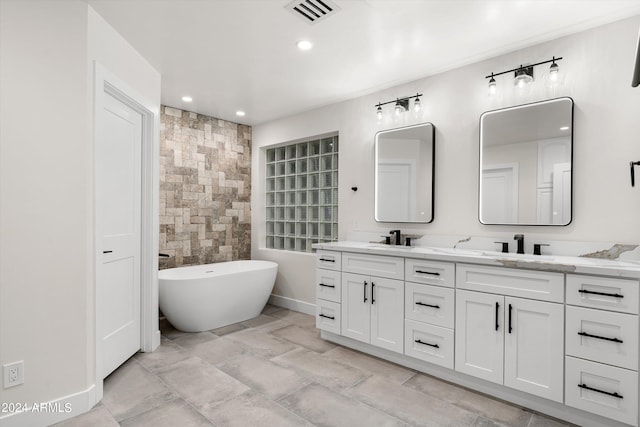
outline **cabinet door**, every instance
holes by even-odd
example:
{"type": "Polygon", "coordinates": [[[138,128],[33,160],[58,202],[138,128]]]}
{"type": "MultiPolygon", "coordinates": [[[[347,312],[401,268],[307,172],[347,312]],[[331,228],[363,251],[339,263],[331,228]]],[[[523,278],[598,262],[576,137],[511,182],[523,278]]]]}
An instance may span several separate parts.
{"type": "Polygon", "coordinates": [[[371,277],[371,336],[370,343],[383,348],[400,353],[404,352],[404,334],[403,330],[404,320],[404,282],[399,280],[387,279],[375,277],[371,277]]]}
{"type": "Polygon", "coordinates": [[[503,384],[503,361],[504,337],[503,332],[504,296],[461,290],[456,290],[455,369],[454,370],[499,384],[503,384]]]}
{"type": "Polygon", "coordinates": [[[369,276],[347,273],[342,273],[342,301],[341,306],[342,316],[342,323],[341,325],[342,335],[357,340],[369,343],[370,339],[370,316],[371,306],[370,302],[371,282],[369,276]]]}
{"type": "Polygon", "coordinates": [[[504,385],[516,389],[558,402],[563,402],[564,354],[564,308],[562,304],[551,303],[511,297],[505,297],[505,326],[504,385]]]}

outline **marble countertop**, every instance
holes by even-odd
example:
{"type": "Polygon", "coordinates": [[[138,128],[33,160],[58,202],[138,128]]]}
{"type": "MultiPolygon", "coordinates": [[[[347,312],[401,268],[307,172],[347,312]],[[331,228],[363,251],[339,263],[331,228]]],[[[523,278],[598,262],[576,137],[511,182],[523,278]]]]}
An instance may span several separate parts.
{"type": "Polygon", "coordinates": [[[340,241],[336,242],[313,244],[315,249],[362,253],[441,261],[457,262],[555,272],[604,275],[615,277],[640,279],[640,261],[623,261],[583,257],[540,255],[504,253],[480,250],[419,246],[407,247],[355,241],[340,241]]]}

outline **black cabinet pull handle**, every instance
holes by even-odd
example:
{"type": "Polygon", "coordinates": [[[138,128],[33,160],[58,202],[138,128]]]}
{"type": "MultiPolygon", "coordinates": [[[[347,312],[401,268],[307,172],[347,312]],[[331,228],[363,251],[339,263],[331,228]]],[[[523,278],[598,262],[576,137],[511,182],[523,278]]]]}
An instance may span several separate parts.
{"type": "Polygon", "coordinates": [[[624,298],[624,295],[619,294],[615,293],[608,293],[592,291],[580,289],[580,290],[577,291],[580,293],[587,294],[591,294],[598,295],[614,297],[619,298],[624,298]]]}
{"type": "Polygon", "coordinates": [[[631,186],[634,187],[635,185],[635,179],[634,166],[639,165],[640,165],[640,161],[630,161],[630,168],[631,182],[631,186]]]}
{"type": "Polygon", "coordinates": [[[437,344],[433,344],[421,341],[422,340],[419,339],[415,340],[415,342],[420,344],[425,345],[436,348],[439,348],[439,345],[437,344]]]}
{"type": "Polygon", "coordinates": [[[319,260],[322,261],[327,262],[331,262],[335,263],[335,260],[331,259],[320,258],[319,260]]]}
{"type": "Polygon", "coordinates": [[[372,288],[371,289],[371,301],[373,305],[375,303],[374,290],[375,284],[372,280],[371,284],[372,288]]]}
{"type": "Polygon", "coordinates": [[[114,252],[110,250],[107,250],[103,251],[103,254],[111,253],[114,252]]]}
{"type": "Polygon", "coordinates": [[[512,330],[512,304],[509,304],[508,324],[508,333],[511,334],[512,330]]]}
{"type": "Polygon", "coordinates": [[[438,305],[433,305],[421,302],[415,302],[416,305],[424,306],[438,309],[441,307],[438,305]]]}
{"type": "Polygon", "coordinates": [[[578,384],[578,387],[588,390],[611,396],[616,398],[623,399],[623,396],[619,394],[616,392],[610,393],[612,392],[608,392],[594,388],[590,387],[585,384],[578,384]]]}
{"type": "Polygon", "coordinates": [[[366,303],[367,301],[366,291],[367,287],[367,281],[364,281],[363,294],[363,303],[366,303]]]}
{"type": "Polygon", "coordinates": [[[431,275],[438,276],[441,274],[438,272],[432,272],[420,270],[415,270],[416,273],[426,274],[431,275]]]}
{"type": "Polygon", "coordinates": [[[325,318],[332,320],[335,320],[335,317],[331,316],[323,315],[325,314],[320,313],[319,316],[325,318]]]}
{"type": "Polygon", "coordinates": [[[319,286],[323,287],[334,288],[336,287],[333,285],[328,285],[323,283],[319,283],[319,286]]]}
{"type": "Polygon", "coordinates": [[[623,340],[621,340],[617,338],[611,338],[594,335],[584,332],[580,331],[582,332],[578,332],[578,335],[588,337],[593,338],[610,341],[618,343],[623,343],[623,340]]]}
{"type": "Polygon", "coordinates": [[[498,331],[499,329],[498,317],[499,315],[499,304],[497,301],[495,304],[495,330],[498,331]]]}

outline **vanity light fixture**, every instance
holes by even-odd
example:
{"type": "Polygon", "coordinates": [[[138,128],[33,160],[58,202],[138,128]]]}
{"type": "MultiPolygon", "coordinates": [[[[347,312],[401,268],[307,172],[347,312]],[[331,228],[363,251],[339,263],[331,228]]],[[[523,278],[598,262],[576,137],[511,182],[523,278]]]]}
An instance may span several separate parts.
{"type": "Polygon", "coordinates": [[[394,111],[397,116],[409,110],[410,99],[414,99],[413,104],[413,108],[415,112],[419,112],[421,108],[421,104],[420,97],[424,95],[420,93],[416,93],[416,95],[400,98],[396,98],[395,100],[379,103],[375,105],[376,109],[376,113],[378,120],[382,119],[383,113],[382,106],[393,103],[395,104],[394,111]]]}
{"type": "Polygon", "coordinates": [[[498,73],[492,73],[484,78],[489,79],[489,94],[492,95],[496,93],[496,84],[495,77],[501,75],[509,73],[514,73],[514,84],[520,88],[522,88],[534,80],[534,67],[543,64],[551,63],[549,71],[549,77],[552,82],[557,82],[559,69],[557,62],[564,58],[553,56],[551,60],[544,61],[529,65],[520,65],[519,67],[498,73]]]}

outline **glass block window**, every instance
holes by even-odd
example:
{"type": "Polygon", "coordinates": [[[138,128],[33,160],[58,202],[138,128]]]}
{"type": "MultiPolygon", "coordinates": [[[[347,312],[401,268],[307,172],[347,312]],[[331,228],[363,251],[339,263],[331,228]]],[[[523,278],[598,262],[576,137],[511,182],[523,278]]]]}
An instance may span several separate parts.
{"type": "Polygon", "coordinates": [[[334,241],[338,240],[338,135],[266,149],[266,248],[311,252],[313,243],[334,241]]]}

